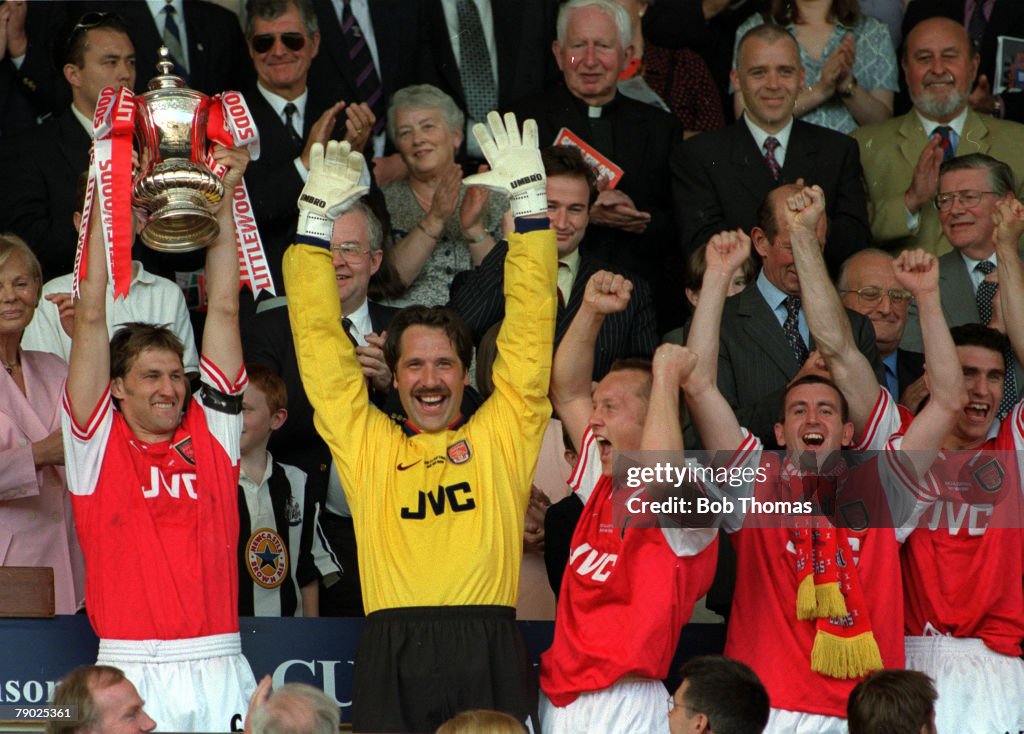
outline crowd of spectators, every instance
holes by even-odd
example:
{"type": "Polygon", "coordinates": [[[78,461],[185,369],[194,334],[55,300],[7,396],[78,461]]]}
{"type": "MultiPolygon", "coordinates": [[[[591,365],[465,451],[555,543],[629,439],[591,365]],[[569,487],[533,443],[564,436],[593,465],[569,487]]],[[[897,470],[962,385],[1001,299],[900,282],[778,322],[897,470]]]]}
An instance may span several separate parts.
{"type": "MultiPolygon", "coordinates": [[[[209,0],[56,2],[5,0],[0,5],[0,305],[0,553],[3,564],[52,566],[57,613],[74,613],[86,605],[85,569],[68,491],[75,470],[60,430],[61,398],[80,304],[72,294],[97,102],[108,85],[144,93],[163,45],[183,83],[205,94],[242,91],[261,143],[243,175],[275,288],[238,305],[239,332],[249,380],[240,453],[239,614],[356,616],[399,607],[509,605],[520,562],[502,564],[493,588],[453,601],[378,581],[383,550],[362,545],[377,529],[365,508],[369,466],[348,467],[343,426],[325,427],[325,414],[345,415],[293,340],[311,279],[285,276],[286,250],[304,236],[299,201],[329,140],[363,154],[360,202],[333,216],[325,234],[344,330],[362,374],[351,387],[411,437],[437,412],[451,412],[450,432],[493,418],[489,406],[536,387],[505,362],[523,359],[548,381],[542,362],[555,359],[549,385],[555,413],[545,431],[532,407],[521,407],[524,437],[514,447],[526,464],[544,432],[536,476],[516,492],[497,544],[525,524],[523,583],[538,587],[540,616],[556,619],[555,644],[540,668],[544,732],[573,731],[585,714],[596,729],[660,696],[634,679],[665,679],[679,629],[658,641],[669,650],[612,665],[602,656],[618,629],[581,638],[571,625],[621,626],[625,620],[593,609],[613,597],[636,623],[624,641],[679,620],[635,613],[634,584],[581,587],[602,550],[646,583],[664,561],[677,614],[717,612],[729,625],[726,652],[759,675],[772,705],[767,731],[843,731],[849,702],[850,731],[881,731],[871,699],[909,685],[939,731],[1024,731],[1022,524],[997,527],[975,510],[980,492],[1022,492],[1014,451],[1024,448],[1024,290],[1018,241],[1024,225],[1024,4],[1002,0],[247,0],[237,13],[209,0]],[[916,515],[837,540],[859,572],[845,592],[857,632],[872,635],[876,663],[834,676],[810,649],[836,614],[799,619],[788,596],[806,562],[799,542],[728,517],[715,530],[687,528],[648,547],[598,545],[585,505],[600,510],[611,453],[646,449],[735,451],[733,466],[764,466],[770,451],[819,450],[835,438],[835,450],[1007,451],[958,490],[955,470],[902,466],[916,515]],[[557,248],[552,333],[542,313],[515,355],[500,354],[525,310],[515,241],[539,239],[517,214],[516,191],[488,185],[495,154],[472,131],[493,110],[536,121],[548,220],[557,248]],[[469,380],[425,403],[399,377],[392,328],[417,330],[420,318],[446,333],[469,380]],[[882,667],[924,670],[936,681],[871,674],[882,667]],[[790,409],[800,400],[813,415],[798,435],[790,409]],[[951,520],[963,495],[972,503],[962,522],[951,520]],[[621,699],[590,696],[620,686],[621,699]],[[434,306],[455,314],[429,321],[434,306]],[[954,660],[976,659],[975,673],[954,660]]],[[[208,306],[202,252],[168,256],[135,239],[128,297],[106,285],[106,331],[139,321],[169,328],[183,344],[183,372],[197,389],[208,306]]],[[[657,718],[674,732],[697,715],[699,674],[746,676],[747,670],[698,667],[657,718]]],[[[420,511],[444,513],[441,499],[420,492],[420,511]]],[[[507,709],[521,718],[531,703],[511,697],[507,709]]],[[[104,668],[104,689],[128,683],[104,668]]]]}

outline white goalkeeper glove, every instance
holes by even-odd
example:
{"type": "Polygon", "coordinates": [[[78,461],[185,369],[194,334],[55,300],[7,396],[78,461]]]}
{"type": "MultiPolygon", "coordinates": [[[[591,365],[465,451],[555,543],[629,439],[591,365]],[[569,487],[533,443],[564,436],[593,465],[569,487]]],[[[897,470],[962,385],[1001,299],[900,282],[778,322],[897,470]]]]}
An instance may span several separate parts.
{"type": "Polygon", "coordinates": [[[362,154],[352,150],[349,142],[332,140],[327,143],[326,154],[322,143],[314,143],[310,152],[310,169],[308,178],[298,200],[299,216],[297,233],[329,241],[335,220],[358,199],[367,193],[368,187],[359,183],[365,163],[362,154]]]}
{"type": "Polygon", "coordinates": [[[491,111],[487,118],[490,130],[480,122],[474,125],[473,132],[490,167],[490,171],[466,177],[462,182],[466,185],[479,185],[508,194],[513,215],[517,217],[534,215],[547,211],[546,186],[546,177],[538,145],[537,123],[531,119],[525,120],[521,138],[515,115],[507,112],[503,121],[497,112],[491,111]]]}

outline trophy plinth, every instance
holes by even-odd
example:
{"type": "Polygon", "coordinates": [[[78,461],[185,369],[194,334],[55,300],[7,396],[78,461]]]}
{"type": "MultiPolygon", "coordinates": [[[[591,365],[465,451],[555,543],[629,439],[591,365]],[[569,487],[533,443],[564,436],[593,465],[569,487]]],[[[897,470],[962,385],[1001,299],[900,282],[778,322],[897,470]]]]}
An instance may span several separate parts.
{"type": "Polygon", "coordinates": [[[211,210],[225,195],[221,180],[204,163],[207,145],[206,136],[210,97],[185,87],[184,79],[169,73],[173,65],[165,48],[160,49],[162,60],[156,64],[161,74],[149,81],[149,91],[136,97],[136,118],[135,135],[142,166],[135,178],[132,191],[133,205],[147,211],[147,222],[140,237],[147,246],[161,252],[186,252],[209,246],[219,234],[219,226],[211,210]]]}

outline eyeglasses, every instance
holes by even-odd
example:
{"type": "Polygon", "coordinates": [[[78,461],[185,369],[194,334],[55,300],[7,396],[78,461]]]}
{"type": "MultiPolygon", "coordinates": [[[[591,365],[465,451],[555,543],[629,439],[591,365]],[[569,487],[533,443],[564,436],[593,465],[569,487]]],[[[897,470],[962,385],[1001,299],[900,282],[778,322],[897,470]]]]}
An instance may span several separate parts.
{"type": "Polygon", "coordinates": [[[669,714],[677,707],[685,709],[692,712],[697,711],[694,708],[682,703],[676,701],[672,695],[667,698],[668,710],[669,714]]]}
{"type": "Polygon", "coordinates": [[[883,289],[877,286],[866,286],[856,290],[842,290],[839,292],[843,295],[850,293],[855,293],[862,304],[869,305],[873,305],[879,303],[884,295],[887,295],[890,301],[894,305],[901,305],[909,301],[912,297],[911,291],[896,288],[888,289],[883,289]]]}
{"type": "Polygon", "coordinates": [[[115,13],[93,11],[85,13],[73,27],[70,32],[65,43],[65,53],[64,58],[68,59],[71,50],[76,39],[80,32],[92,29],[104,24],[108,18],[117,17],[115,13]]]}
{"type": "Polygon", "coordinates": [[[999,195],[995,192],[991,191],[969,190],[962,190],[958,191],[939,193],[934,199],[934,204],[937,209],[941,211],[948,211],[952,206],[954,200],[958,200],[961,205],[966,208],[973,208],[979,204],[983,195],[999,195]]]}
{"type": "Polygon", "coordinates": [[[331,253],[342,258],[347,262],[358,262],[365,255],[370,253],[369,249],[363,249],[359,244],[352,242],[344,242],[337,244],[331,244],[330,249],[331,253]]]}
{"type": "Polygon", "coordinates": [[[276,39],[279,38],[286,48],[291,51],[299,51],[304,48],[306,41],[306,35],[296,32],[288,32],[279,34],[261,34],[253,36],[249,41],[254,51],[258,53],[265,53],[271,50],[275,44],[276,39]]]}

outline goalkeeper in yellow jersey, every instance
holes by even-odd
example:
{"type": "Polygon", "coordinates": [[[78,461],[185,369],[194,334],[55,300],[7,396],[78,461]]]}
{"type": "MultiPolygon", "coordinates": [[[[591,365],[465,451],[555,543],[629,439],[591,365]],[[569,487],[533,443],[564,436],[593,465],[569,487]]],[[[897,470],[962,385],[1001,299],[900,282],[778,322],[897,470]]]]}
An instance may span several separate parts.
{"type": "Polygon", "coordinates": [[[410,307],[393,318],[384,352],[408,419],[401,427],[369,403],[364,376],[342,324],[332,250],[352,241],[352,217],[341,215],[366,190],[358,184],[364,160],[344,143],[330,142],[325,152],[314,147],[309,180],[299,200],[300,216],[296,243],[285,255],[284,271],[300,373],[314,410],[317,429],[330,447],[353,514],[367,619],[355,662],[352,725],[359,732],[429,732],[462,710],[481,708],[507,711],[536,731],[536,679],[514,618],[526,504],[543,434],[550,416],[548,390],[556,309],[556,239],[547,219],[546,184],[533,120],[526,121],[521,138],[514,116],[490,113],[489,130],[478,124],[474,130],[492,169],[466,179],[466,185],[482,185],[507,193],[515,220],[505,267],[506,316],[497,339],[498,356],[493,367],[494,392],[468,421],[458,412],[472,354],[470,331],[456,314],[444,308],[410,307]]]}

